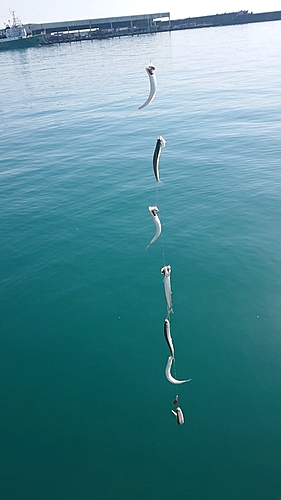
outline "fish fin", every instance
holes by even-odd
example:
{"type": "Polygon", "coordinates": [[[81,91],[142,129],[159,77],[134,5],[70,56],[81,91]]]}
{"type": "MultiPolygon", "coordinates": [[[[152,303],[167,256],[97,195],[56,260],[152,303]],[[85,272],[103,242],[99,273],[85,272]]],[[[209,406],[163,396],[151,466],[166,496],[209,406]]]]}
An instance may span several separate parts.
{"type": "Polygon", "coordinates": [[[170,411],[177,417],[177,413],[173,410],[170,411]]]}
{"type": "Polygon", "coordinates": [[[161,184],[159,185],[163,185],[163,182],[159,179],[160,180],[156,181],[158,185],[161,184]]]}

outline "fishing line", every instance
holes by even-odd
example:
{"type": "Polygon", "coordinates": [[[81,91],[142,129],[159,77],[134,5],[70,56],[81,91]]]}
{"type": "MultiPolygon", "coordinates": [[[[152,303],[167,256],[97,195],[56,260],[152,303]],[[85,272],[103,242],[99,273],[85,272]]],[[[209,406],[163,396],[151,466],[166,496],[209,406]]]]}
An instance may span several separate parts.
{"type": "MultiPolygon", "coordinates": [[[[169,341],[173,346],[170,328],[170,318],[172,310],[172,294],[170,278],[171,270],[170,264],[166,264],[164,245],[164,241],[162,233],[162,223],[161,219],[162,215],[162,211],[159,207],[159,201],[160,197],[159,190],[160,177],[159,172],[159,164],[162,148],[165,147],[166,141],[160,134],[157,138],[152,162],[153,164],[153,169],[157,184],[155,192],[156,204],[154,207],[154,212],[151,206],[149,206],[149,210],[154,219],[156,227],[156,240],[158,235],[160,240],[163,264],[161,272],[164,276],[163,283],[164,281],[164,292],[166,297],[167,307],[167,312],[166,317],[169,323],[168,327],[164,322],[164,332],[166,338],[165,327],[168,328],[168,338],[167,342],[170,348],[169,341]]],[[[176,384],[186,382],[184,381],[177,381],[177,375],[175,355],[173,347],[172,354],[172,358],[169,358],[166,367],[166,375],[169,381],[176,384]],[[167,376],[167,367],[175,376],[171,378],[169,374],[167,376]],[[169,363],[171,360],[171,366],[169,363]]],[[[150,103],[154,98],[156,91],[156,78],[154,74],[155,68],[150,61],[150,66],[145,68],[148,74],[150,82],[150,94],[147,100],[139,109],[140,109],[150,103]]],[[[182,413],[181,412],[182,418],[177,417],[178,423],[181,425],[184,421],[182,413]]],[[[155,128],[158,128],[156,121],[156,116],[154,116],[154,120],[155,128]]],[[[178,403],[178,397],[177,395],[174,404],[178,403]]],[[[179,415],[178,410],[181,411],[178,407],[176,415],[179,415]]],[[[152,241],[152,244],[155,240],[155,237],[152,241]]]]}
{"type": "MultiPolygon", "coordinates": [[[[159,187],[159,182],[157,182],[156,189],[156,205],[158,208],[158,212],[161,223],[161,227],[162,225],[162,217],[160,207],[161,209],[161,202],[159,203],[160,198],[159,187]]],[[[163,263],[163,267],[167,265],[166,263],[164,247],[164,237],[161,230],[160,238],[163,263]]],[[[177,374],[176,363],[175,354],[173,358],[172,368],[171,370],[175,379],[177,379],[177,374]]],[[[171,312],[167,306],[167,317],[171,325],[171,312]]],[[[165,146],[166,141],[164,139],[163,142],[162,147],[166,147],[165,146]]],[[[162,140],[162,136],[161,135],[157,137],[157,141],[160,137],[162,140]]],[[[156,121],[155,119],[155,123],[156,125],[156,121]]],[[[161,154],[161,149],[160,152],[161,154]]]]}
{"type": "Polygon", "coordinates": [[[174,356],[173,365],[173,370],[175,378],[177,378],[176,369],[176,359],[174,356]]]}
{"type": "MultiPolygon", "coordinates": [[[[161,225],[162,227],[161,212],[159,208],[159,189],[158,184],[157,182],[156,189],[156,204],[158,208],[159,212],[159,216],[161,223],[161,225]]],[[[162,229],[161,232],[160,237],[161,247],[163,262],[163,266],[165,266],[166,265],[165,260],[165,255],[163,241],[162,229]]]]}
{"type": "MultiPolygon", "coordinates": [[[[161,212],[159,206],[159,183],[157,183],[155,191],[156,191],[156,206],[158,207],[160,220],[161,220],[161,225],[162,227],[162,223],[161,212]]],[[[163,268],[166,264],[164,248],[164,238],[162,232],[162,230],[160,236],[161,247],[163,262],[163,268]]],[[[172,371],[175,378],[177,378],[176,362],[175,355],[173,359],[172,371]]],[[[170,323],[171,323],[170,317],[171,315],[171,313],[167,307],[167,317],[170,323]]]]}

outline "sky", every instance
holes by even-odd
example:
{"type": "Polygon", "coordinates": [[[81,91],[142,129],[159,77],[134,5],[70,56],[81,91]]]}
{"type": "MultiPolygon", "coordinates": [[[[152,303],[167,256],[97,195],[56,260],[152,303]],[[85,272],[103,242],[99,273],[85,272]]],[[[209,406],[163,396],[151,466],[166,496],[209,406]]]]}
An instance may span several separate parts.
{"type": "Polygon", "coordinates": [[[255,13],[281,10],[281,0],[167,0],[59,0],[49,0],[45,1],[35,0],[1,0],[0,7],[0,28],[3,28],[6,21],[11,18],[10,10],[14,10],[24,24],[33,23],[40,23],[94,18],[110,17],[156,13],[170,12],[172,19],[179,19],[190,17],[225,13],[226,12],[236,12],[242,10],[247,10],[255,13]]]}

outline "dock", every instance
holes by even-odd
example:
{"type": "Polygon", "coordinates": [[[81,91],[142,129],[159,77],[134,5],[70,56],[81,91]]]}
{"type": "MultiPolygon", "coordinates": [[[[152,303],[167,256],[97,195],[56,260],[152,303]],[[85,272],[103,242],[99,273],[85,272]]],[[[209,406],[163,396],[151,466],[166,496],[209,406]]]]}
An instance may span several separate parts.
{"type": "Polygon", "coordinates": [[[169,12],[161,13],[93,19],[57,22],[53,23],[31,24],[25,24],[24,27],[28,35],[44,34],[44,43],[47,44],[111,38],[116,37],[158,33],[166,31],[193,29],[244,24],[273,21],[281,20],[281,11],[277,11],[261,13],[256,13],[245,11],[196,17],[175,20],[171,20],[169,12]]]}
{"type": "Polygon", "coordinates": [[[166,27],[162,26],[165,30],[170,30],[170,12],[140,15],[81,20],[50,23],[34,24],[24,24],[27,34],[44,34],[44,38],[46,43],[66,42],[83,40],[107,38],[124,36],[156,32],[158,32],[164,18],[166,27]]]}

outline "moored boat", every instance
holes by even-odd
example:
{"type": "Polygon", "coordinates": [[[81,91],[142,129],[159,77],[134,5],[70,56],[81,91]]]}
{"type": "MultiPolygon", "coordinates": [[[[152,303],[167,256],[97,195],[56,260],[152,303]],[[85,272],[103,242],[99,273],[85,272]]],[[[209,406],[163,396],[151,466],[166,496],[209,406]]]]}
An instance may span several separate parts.
{"type": "Polygon", "coordinates": [[[43,39],[43,35],[32,35],[28,36],[24,27],[19,19],[15,15],[14,10],[12,13],[13,19],[12,23],[9,23],[3,31],[2,29],[2,36],[0,36],[0,50],[4,50],[24,48],[32,46],[36,46],[40,44],[43,39]]]}

